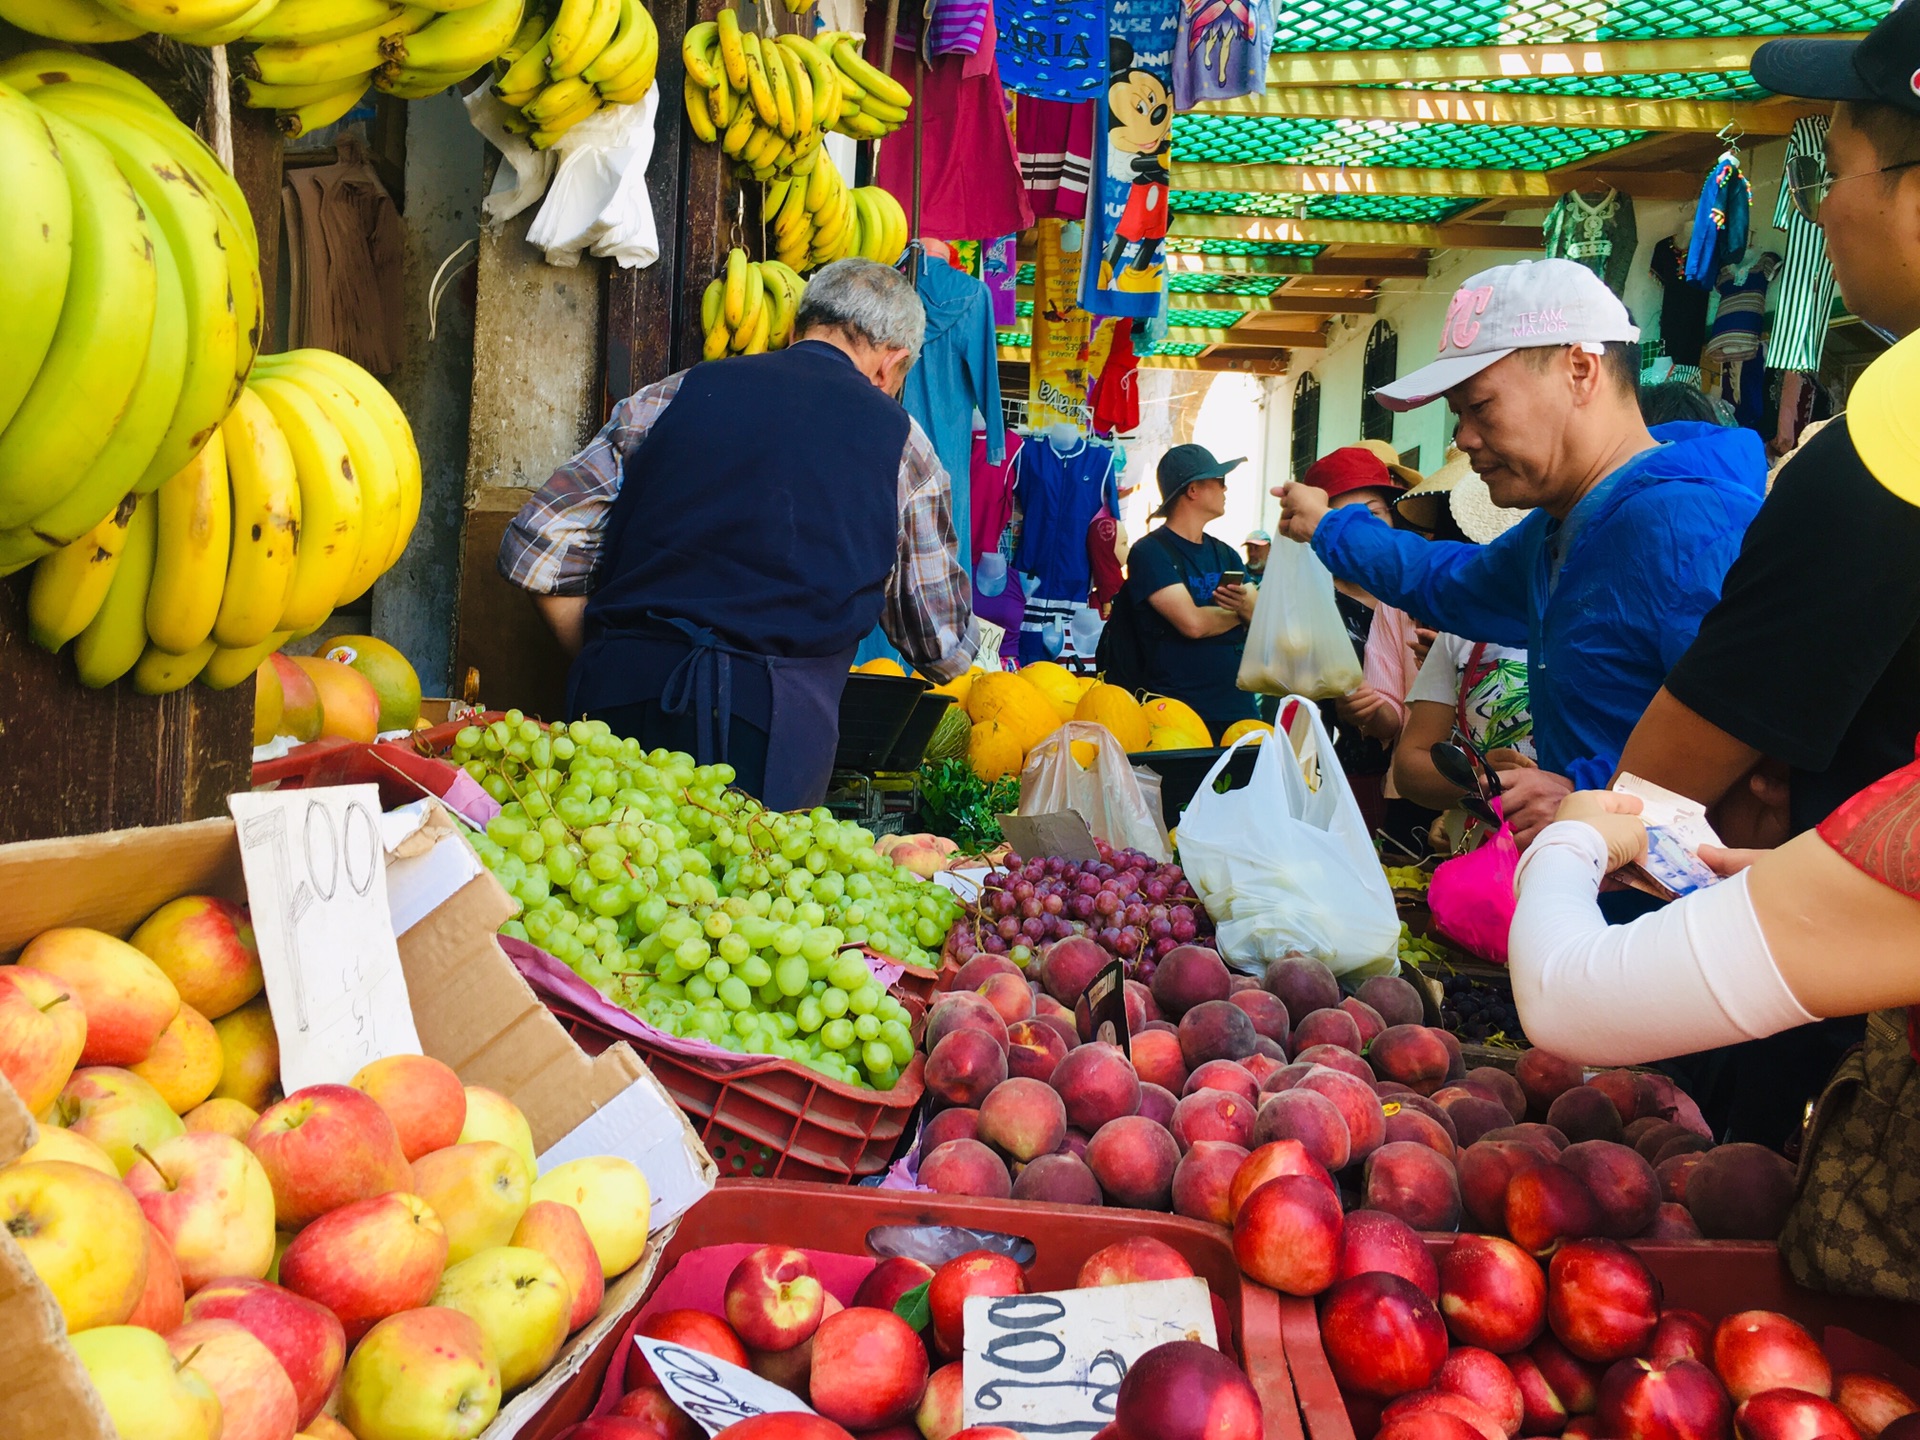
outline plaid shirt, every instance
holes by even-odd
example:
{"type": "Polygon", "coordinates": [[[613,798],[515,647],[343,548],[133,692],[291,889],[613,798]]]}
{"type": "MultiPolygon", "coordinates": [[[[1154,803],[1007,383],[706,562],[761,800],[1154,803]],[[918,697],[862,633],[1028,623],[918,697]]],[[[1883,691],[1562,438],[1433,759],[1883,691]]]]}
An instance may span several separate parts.
{"type": "MultiPolygon", "coordinates": [[[[497,562],[500,575],[519,588],[539,595],[578,596],[591,592],[605,546],[606,527],[629,459],[676,395],[687,372],[681,371],[636,392],[616,406],[606,424],[587,447],[560,466],[506,527],[497,562]]],[[[950,481],[920,424],[912,421],[898,470],[899,529],[896,562],[886,581],[880,623],[884,632],[912,665],[928,676],[945,681],[967,670],[979,648],[979,635],[971,610],[969,577],[960,564],[952,517],[950,481]]]]}

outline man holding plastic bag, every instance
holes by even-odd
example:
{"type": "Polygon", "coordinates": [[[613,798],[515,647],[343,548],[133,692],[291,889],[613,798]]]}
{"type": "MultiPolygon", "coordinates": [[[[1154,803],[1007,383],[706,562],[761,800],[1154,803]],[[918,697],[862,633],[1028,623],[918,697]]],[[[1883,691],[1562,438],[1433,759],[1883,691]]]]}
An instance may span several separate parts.
{"type": "Polygon", "coordinates": [[[1455,439],[1499,505],[1536,511],[1486,547],[1434,541],[1392,529],[1360,506],[1330,512],[1324,491],[1294,483],[1281,488],[1284,534],[1309,544],[1330,571],[1436,627],[1475,641],[1526,648],[1539,769],[1504,772],[1505,813],[1523,847],[1572,788],[1604,788],[1627,736],[1719,595],[1722,577],[1764,495],[1766,460],[1759,438],[1749,431],[1680,422],[1649,433],[1637,407],[1638,333],[1624,307],[1592,272],[1576,262],[1549,260],[1493,268],[1470,278],[1452,299],[1437,361],[1375,392],[1386,407],[1404,412],[1443,397],[1459,420],[1455,439]]]}

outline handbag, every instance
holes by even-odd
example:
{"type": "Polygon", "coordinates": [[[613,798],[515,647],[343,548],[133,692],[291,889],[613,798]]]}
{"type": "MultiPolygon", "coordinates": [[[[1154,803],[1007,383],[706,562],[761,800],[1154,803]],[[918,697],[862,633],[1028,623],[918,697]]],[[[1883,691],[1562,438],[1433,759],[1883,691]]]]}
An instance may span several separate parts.
{"type": "MultiPolygon", "coordinates": [[[[1504,823],[1479,847],[1440,863],[1431,878],[1427,896],[1433,929],[1441,938],[1490,963],[1505,965],[1509,961],[1508,938],[1516,906],[1515,879],[1520,855],[1511,828],[1504,823]]],[[[1498,809],[1500,802],[1497,796],[1491,803],[1498,809]]]]}

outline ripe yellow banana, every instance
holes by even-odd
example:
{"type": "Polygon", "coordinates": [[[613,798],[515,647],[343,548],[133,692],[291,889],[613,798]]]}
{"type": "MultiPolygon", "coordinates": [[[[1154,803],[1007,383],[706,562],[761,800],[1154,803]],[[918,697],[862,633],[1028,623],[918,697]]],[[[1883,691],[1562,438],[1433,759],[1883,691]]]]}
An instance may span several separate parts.
{"type": "Polygon", "coordinates": [[[723,316],[731,330],[739,330],[746,313],[748,263],[744,250],[735,246],[728,252],[723,295],[723,316]]]}
{"type": "Polygon", "coordinates": [[[403,99],[423,99],[440,93],[469,77],[475,71],[422,71],[395,66],[390,63],[374,73],[372,85],[383,93],[403,99]]]}
{"type": "Polygon", "coordinates": [[[512,65],[546,33],[550,22],[544,10],[529,8],[513,38],[496,58],[503,67],[512,65]]]}
{"type": "Polygon", "coordinates": [[[28,33],[75,44],[102,44],[134,39],[144,33],[143,27],[132,24],[89,0],[0,0],[0,18],[28,33]]]}
{"type": "Polygon", "coordinates": [[[748,89],[748,75],[743,33],[740,28],[737,11],[730,7],[721,9],[717,18],[717,39],[719,55],[728,84],[738,93],[745,94],[748,89]]]}
{"type": "Polygon", "coordinates": [[[738,158],[757,132],[758,118],[753,106],[748,101],[740,99],[731,122],[721,137],[721,148],[728,156],[738,158]]]}
{"type": "Polygon", "coordinates": [[[157,504],[152,494],[136,498],[122,550],[98,610],[76,639],[74,654],[79,680],[90,688],[101,688],[124,675],[137,662],[147,643],[144,613],[155,556],[157,504]]]}
{"type": "Polygon", "coordinates": [[[742,351],[745,355],[757,355],[767,352],[771,320],[771,308],[763,304],[755,316],[751,332],[742,351]]]}
{"type": "Polygon", "coordinates": [[[723,79],[717,84],[703,91],[708,115],[717,133],[724,133],[733,123],[739,104],[739,97],[723,79]]]}
{"type": "Polygon", "coordinates": [[[36,107],[15,89],[0,84],[0,193],[8,197],[0,209],[0,255],[6,256],[8,304],[0,307],[0,354],[9,358],[0,369],[0,431],[4,430],[35,377],[56,333],[72,260],[73,226],[72,203],[58,150],[36,107]]]}
{"type": "Polygon", "coordinates": [[[547,62],[550,50],[552,32],[550,28],[516,60],[507,66],[493,85],[494,93],[512,104],[526,103],[516,97],[530,96],[538,91],[547,81],[547,62]]]}
{"type": "Polygon", "coordinates": [[[644,55],[652,20],[640,0],[617,0],[615,29],[605,44],[580,73],[587,81],[598,84],[621,74],[644,55]]]}
{"type": "Polygon", "coordinates": [[[60,316],[51,344],[29,389],[0,437],[0,527],[16,526],[31,520],[65,497],[99,453],[132,394],[145,357],[153,321],[158,281],[150,228],[132,190],[104,146],[66,119],[43,111],[44,120],[63,157],[73,201],[72,263],[60,316]]]}
{"type": "Polygon", "coordinates": [[[591,84],[582,78],[574,78],[556,81],[545,86],[536,98],[521,107],[522,113],[538,126],[543,126],[578,108],[583,101],[597,101],[597,93],[591,84]]]}
{"type": "Polygon", "coordinates": [[[300,387],[315,401],[344,438],[361,499],[361,526],[358,548],[336,604],[350,602],[363,594],[397,556],[395,541],[401,518],[401,473],[376,417],[356,397],[330,377],[308,368],[277,372],[277,377],[300,387]]]}
{"type": "Polygon", "coordinates": [[[551,34],[549,68],[549,78],[560,80],[575,77],[592,61],[611,35],[619,17],[618,0],[562,0],[551,34]]]}
{"type": "Polygon", "coordinates": [[[683,76],[683,99],[687,120],[696,138],[704,142],[715,142],[718,138],[718,131],[707,107],[707,91],[701,87],[691,73],[683,76]]]}
{"type": "Polygon", "coordinates": [[[178,35],[176,38],[184,43],[207,48],[228,43],[251,35],[255,28],[271,15],[278,5],[279,0],[258,0],[251,8],[227,23],[210,29],[178,35]]]}
{"type": "Polygon", "coordinates": [[[294,571],[301,499],[292,451],[265,403],[250,389],[244,390],[222,425],[233,501],[234,528],[229,564],[214,635],[222,646],[229,648],[253,645],[278,628],[294,571]]]}
{"type": "Polygon", "coordinates": [[[814,123],[824,127],[838,117],[840,91],[837,82],[837,73],[828,57],[808,39],[799,35],[781,34],[779,44],[798,60],[807,73],[812,94],[814,123]]]}
{"type": "Polygon", "coordinates": [[[278,114],[276,123],[282,134],[290,138],[296,138],[335,123],[352,110],[370,87],[371,74],[357,77],[348,83],[335,95],[278,114]]]}
{"type": "Polygon", "coordinates": [[[121,19],[151,32],[175,36],[217,30],[244,16],[253,8],[257,0],[96,0],[102,8],[121,19]]]}
{"type": "Polygon", "coordinates": [[[709,89],[720,83],[723,71],[715,66],[715,53],[718,43],[718,24],[708,20],[689,27],[683,37],[681,52],[686,74],[704,89],[709,89]]]}
{"type": "Polygon", "coordinates": [[[776,44],[770,51],[763,46],[763,56],[776,60],[785,70],[796,116],[796,137],[813,130],[817,123],[816,103],[811,76],[799,54],[791,47],[776,44]]]}
{"type": "Polygon", "coordinates": [[[344,436],[306,391],[280,378],[264,377],[250,383],[250,388],[263,400],[291,449],[300,498],[294,576],[287,589],[279,627],[300,630],[316,625],[329,614],[341,596],[359,550],[362,515],[362,499],[344,436]]]}
{"type": "Polygon", "coordinates": [[[261,664],[293,635],[292,630],[277,630],[256,644],[245,647],[216,647],[197,677],[202,684],[214,690],[225,690],[252,678],[261,664]]]}
{"type": "Polygon", "coordinates": [[[156,558],[146,606],[145,627],[150,640],[163,650],[183,655],[209,639],[219,611],[231,552],[232,513],[223,434],[217,427],[196,457],[154,492],[157,503],[156,558]]]}
{"type": "MultiPolygon", "coordinates": [[[[651,18],[637,0],[633,0],[638,16],[639,45],[636,52],[624,67],[595,82],[604,99],[612,103],[635,103],[642,99],[655,82],[659,56],[658,34],[651,18]]],[[[590,66],[583,76],[592,80],[595,66],[590,66]]]]}
{"type": "Polygon", "coordinates": [[[778,128],[780,113],[761,54],[759,36],[745,32],[739,39],[746,58],[747,74],[747,92],[762,123],[770,128],[778,128]]]}
{"type": "Polygon", "coordinates": [[[702,360],[713,361],[725,358],[730,349],[731,335],[723,323],[706,329],[703,338],[702,360]]]}
{"type": "Polygon", "coordinates": [[[553,119],[535,126],[528,136],[529,143],[536,150],[550,148],[572,128],[601,109],[601,98],[597,92],[591,92],[585,99],[553,119]]]}
{"type": "Polygon", "coordinates": [[[757,45],[750,53],[751,58],[757,59],[766,78],[776,112],[776,126],[784,138],[791,139],[798,133],[799,119],[786,68],[779,58],[780,47],[770,43],[757,45]]]}
{"type": "Polygon", "coordinates": [[[864,91],[887,104],[902,108],[910,106],[913,97],[901,84],[869,62],[860,54],[857,37],[842,34],[833,43],[830,52],[837,68],[864,91]]]}
{"type": "Polygon", "coordinates": [[[385,37],[381,43],[382,54],[402,66],[413,70],[472,71],[493,60],[515,35],[524,16],[524,0],[482,0],[475,5],[438,16],[417,31],[385,37]]]}
{"type": "Polygon", "coordinates": [[[652,59],[644,59],[642,63],[626,76],[615,77],[613,81],[597,87],[601,101],[607,105],[625,105],[642,102],[654,83],[655,77],[652,59]]]}
{"type": "Polygon", "coordinates": [[[281,0],[276,8],[250,31],[248,37],[256,42],[307,45],[345,37],[378,26],[397,17],[406,8],[402,0],[281,0]]]}
{"type": "Polygon", "coordinates": [[[150,643],[133,668],[129,678],[134,689],[140,694],[154,696],[169,694],[183,688],[200,673],[217,648],[215,642],[210,638],[183,655],[168,652],[150,643]]]}
{"type": "Polygon", "coordinates": [[[312,44],[276,44],[260,46],[239,62],[244,74],[275,84],[299,85],[333,81],[344,82],[356,76],[369,75],[387,58],[382,49],[383,40],[411,34],[435,20],[437,13],[422,6],[409,6],[399,15],[350,35],[312,44]]]}
{"type": "Polygon", "coordinates": [[[54,653],[84,630],[98,613],[125,545],[138,498],[130,495],[89,533],[41,560],[34,570],[28,601],[29,634],[35,643],[54,653]]]}

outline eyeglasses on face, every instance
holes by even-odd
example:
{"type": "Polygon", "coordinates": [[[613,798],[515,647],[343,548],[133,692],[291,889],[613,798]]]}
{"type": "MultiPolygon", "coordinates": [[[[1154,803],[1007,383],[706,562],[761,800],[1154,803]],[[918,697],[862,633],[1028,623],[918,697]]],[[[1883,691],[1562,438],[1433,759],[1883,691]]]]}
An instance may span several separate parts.
{"type": "Polygon", "coordinates": [[[1819,211],[1833,186],[1844,181],[1920,167],[1920,160],[1910,160],[1872,170],[1836,177],[1828,173],[1823,156],[1801,155],[1790,158],[1785,168],[1785,183],[1792,203],[1797,212],[1810,223],[1819,224],[1819,211]]]}

